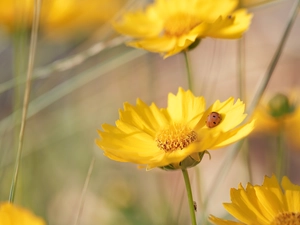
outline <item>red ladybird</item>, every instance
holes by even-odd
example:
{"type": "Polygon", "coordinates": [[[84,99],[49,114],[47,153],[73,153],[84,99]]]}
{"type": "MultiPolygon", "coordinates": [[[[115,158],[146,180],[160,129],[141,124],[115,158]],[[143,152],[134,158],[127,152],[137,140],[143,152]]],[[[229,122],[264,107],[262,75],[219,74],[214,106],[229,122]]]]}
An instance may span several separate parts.
{"type": "Polygon", "coordinates": [[[221,115],[219,113],[215,112],[211,112],[208,116],[206,122],[207,127],[212,128],[217,126],[222,120],[221,115]]]}

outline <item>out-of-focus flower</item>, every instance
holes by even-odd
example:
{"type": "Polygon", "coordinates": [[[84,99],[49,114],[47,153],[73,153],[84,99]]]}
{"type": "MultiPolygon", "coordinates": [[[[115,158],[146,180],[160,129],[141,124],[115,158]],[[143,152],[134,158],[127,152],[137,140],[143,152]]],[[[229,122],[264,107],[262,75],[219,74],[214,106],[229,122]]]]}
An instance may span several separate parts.
{"type": "Polygon", "coordinates": [[[238,189],[231,189],[230,196],[231,194],[231,203],[224,203],[225,209],[233,216],[241,222],[237,222],[225,220],[212,216],[210,216],[210,220],[217,225],[235,225],[239,224],[244,225],[300,225],[300,186],[291,183],[287,177],[283,177],[281,184],[283,191],[281,188],[274,174],[271,178],[266,177],[262,186],[253,186],[249,183],[245,189],[240,183],[238,189]]]}
{"type": "Polygon", "coordinates": [[[3,203],[0,203],[0,224],[3,225],[45,225],[45,222],[40,218],[36,216],[31,212],[28,210],[15,205],[7,202],[3,203]]]}
{"type": "Polygon", "coordinates": [[[211,1],[205,0],[157,0],[147,7],[145,11],[129,12],[125,14],[121,21],[114,23],[115,29],[122,34],[130,36],[137,39],[127,44],[134,47],[141,48],[153,52],[161,53],[166,57],[173,55],[185,49],[195,42],[197,39],[207,37],[233,39],[239,38],[248,28],[251,21],[252,15],[247,13],[245,9],[241,9],[235,10],[238,4],[238,0],[215,0],[211,1]]]}
{"type": "MultiPolygon", "coordinates": [[[[46,36],[53,38],[60,38],[76,34],[81,35],[86,32],[92,31],[100,27],[105,22],[109,21],[122,6],[126,0],[115,0],[111,1],[99,0],[88,0],[84,1],[80,0],[44,0],[42,3],[40,17],[40,31],[46,36]]],[[[0,0],[0,27],[2,27],[10,33],[18,31],[20,29],[30,29],[32,23],[34,4],[34,0],[0,0]]]]}
{"type": "Polygon", "coordinates": [[[96,140],[96,144],[103,150],[105,155],[111,159],[122,162],[130,162],[138,164],[149,169],[156,167],[162,167],[165,169],[176,169],[192,167],[198,164],[203,156],[205,151],[209,149],[217,149],[228,145],[248,135],[253,129],[253,122],[237,127],[245,119],[244,108],[244,104],[238,99],[235,104],[232,97],[223,102],[217,101],[206,110],[205,101],[204,97],[195,97],[191,91],[185,91],[180,87],[177,95],[169,94],[168,99],[168,107],[160,109],[153,103],[149,106],[139,99],[137,101],[137,105],[133,106],[128,103],[124,103],[124,110],[120,110],[120,119],[116,121],[116,126],[105,124],[102,127],[104,131],[98,131],[101,138],[96,140]],[[217,115],[220,117],[213,117],[217,115]]]}
{"type": "Polygon", "coordinates": [[[292,100],[293,99],[292,95],[289,99],[286,95],[281,94],[277,94],[269,101],[268,105],[261,105],[255,110],[253,117],[257,120],[254,132],[271,134],[278,135],[280,131],[283,131],[286,139],[293,145],[300,148],[300,140],[298,135],[300,128],[300,107],[297,106],[297,103],[292,100]]]}

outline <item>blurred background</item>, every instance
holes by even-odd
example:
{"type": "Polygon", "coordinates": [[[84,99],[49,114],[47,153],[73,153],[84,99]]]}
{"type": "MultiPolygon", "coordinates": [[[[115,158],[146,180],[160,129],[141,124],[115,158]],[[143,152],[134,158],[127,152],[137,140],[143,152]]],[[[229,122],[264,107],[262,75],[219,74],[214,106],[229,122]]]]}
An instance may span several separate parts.
{"type": "MultiPolygon", "coordinates": [[[[135,105],[136,98],[140,98],[147,103],[155,102],[159,107],[166,107],[168,92],[177,93],[179,87],[188,88],[184,58],[180,53],[164,60],[160,55],[128,47],[123,43],[126,39],[115,32],[109,24],[128,9],[137,9],[152,1],[114,0],[109,1],[101,0],[44,0],[42,6],[36,56],[22,158],[19,181],[16,193],[15,203],[24,206],[45,219],[48,225],[58,225],[73,224],[78,213],[78,206],[89,168],[94,163],[79,224],[86,225],[105,224],[147,224],[188,224],[189,214],[185,190],[181,172],[168,172],[158,169],[148,171],[140,170],[133,164],[115,162],[105,157],[102,152],[95,144],[97,133],[103,123],[113,124],[118,118],[118,111],[125,101],[135,105]]],[[[203,95],[207,102],[207,107],[218,99],[223,101],[231,96],[242,99],[246,104],[250,103],[267,69],[287,25],[290,14],[296,2],[295,0],[275,1],[254,1],[248,0],[240,3],[254,15],[250,28],[241,40],[230,40],[204,39],[198,47],[190,52],[194,79],[195,95],[203,95]],[[241,97],[238,79],[239,62],[239,47],[242,43],[245,60],[245,82],[242,89],[244,93],[241,97]]],[[[24,1],[0,0],[0,186],[0,201],[7,201],[13,173],[20,127],[21,109],[24,93],[33,8],[33,1],[28,0],[24,1]]],[[[222,168],[224,160],[235,146],[230,146],[223,150],[211,151],[211,160],[206,155],[202,162],[195,168],[190,169],[192,187],[198,207],[197,217],[199,222],[204,213],[227,217],[221,203],[230,201],[229,190],[233,187],[237,187],[240,182],[245,185],[250,181],[254,184],[262,184],[264,175],[271,175],[274,171],[274,157],[276,149],[276,132],[262,131],[254,131],[246,141],[247,151],[241,150],[238,155],[227,162],[230,168],[224,179],[216,181],[215,178],[222,168]],[[252,176],[249,176],[246,157],[248,151],[252,176]],[[208,203],[205,211],[201,206],[201,200],[208,203]]],[[[266,104],[278,92],[292,97],[296,105],[298,100],[300,61],[300,19],[297,18],[266,91],[262,98],[262,104],[266,104]]],[[[293,183],[300,184],[300,176],[298,172],[300,168],[300,146],[290,141],[289,134],[285,140],[285,149],[288,153],[287,174],[293,183]]],[[[295,138],[299,137],[300,129],[292,133],[295,138]]]]}

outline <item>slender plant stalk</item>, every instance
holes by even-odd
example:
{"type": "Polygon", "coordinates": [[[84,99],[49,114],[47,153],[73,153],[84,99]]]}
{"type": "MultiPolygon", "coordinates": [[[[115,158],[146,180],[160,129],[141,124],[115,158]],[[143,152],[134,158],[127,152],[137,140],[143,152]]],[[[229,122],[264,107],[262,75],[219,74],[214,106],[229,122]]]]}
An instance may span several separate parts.
{"type": "MultiPolygon", "coordinates": [[[[264,77],[256,93],[250,106],[247,111],[251,115],[254,110],[258,104],[259,101],[266,88],[269,81],[273,73],[282,52],[285,43],[292,27],[296,19],[297,14],[300,3],[300,0],[298,1],[294,8],[289,18],[287,26],[282,37],[274,55],[272,59],[264,77]]],[[[207,196],[211,197],[218,188],[220,184],[223,180],[225,176],[228,172],[232,164],[231,162],[235,159],[244,141],[245,140],[240,140],[235,146],[232,151],[229,152],[227,156],[223,161],[222,165],[221,165],[216,177],[215,177],[213,182],[214,188],[210,188],[207,196]]],[[[206,209],[208,202],[208,197],[204,202],[204,206],[206,209]]]]}
{"type": "MultiPolygon", "coordinates": [[[[13,140],[12,144],[10,148],[5,149],[8,153],[9,149],[18,149],[18,142],[20,129],[21,117],[22,93],[24,93],[23,87],[25,86],[20,84],[20,80],[24,79],[24,72],[26,68],[26,59],[28,56],[28,51],[25,50],[26,48],[27,41],[25,37],[27,34],[23,28],[23,23],[21,21],[17,29],[13,32],[13,79],[12,77],[14,87],[13,88],[13,97],[12,101],[13,109],[12,113],[13,117],[10,123],[14,126],[12,140],[13,140]]],[[[19,20],[24,22],[24,16],[21,12],[19,20]]]]}
{"type": "Polygon", "coordinates": [[[87,175],[85,181],[83,189],[81,193],[81,195],[78,206],[78,212],[77,212],[75,220],[74,225],[77,225],[80,219],[84,205],[84,202],[88,186],[92,172],[94,167],[95,157],[93,156],[92,160],[91,160],[87,175]]]}
{"type": "MultiPolygon", "coordinates": [[[[245,36],[238,40],[238,85],[239,97],[246,103],[247,103],[247,99],[246,94],[247,93],[246,88],[246,81],[245,62],[245,36]]],[[[243,149],[243,155],[247,168],[249,180],[250,183],[252,183],[252,174],[250,158],[248,145],[247,139],[243,149]]]]}
{"type": "Polygon", "coordinates": [[[246,83],[245,64],[245,37],[242,37],[242,38],[238,40],[238,88],[239,96],[245,103],[246,101],[246,83]]]}
{"type": "Polygon", "coordinates": [[[285,174],[286,170],[286,162],[287,158],[286,156],[286,152],[284,148],[284,140],[283,136],[284,132],[283,131],[282,126],[280,126],[277,138],[277,155],[275,163],[276,169],[276,176],[278,180],[281,180],[284,175],[287,175],[285,174]]]}
{"type": "Polygon", "coordinates": [[[193,81],[191,69],[190,60],[188,54],[188,50],[184,50],[186,51],[183,51],[184,55],[186,68],[187,72],[188,83],[189,91],[190,89],[193,93],[194,92],[193,81]]]}
{"type": "MultiPolygon", "coordinates": [[[[21,95],[20,81],[22,78],[24,66],[25,53],[24,50],[25,46],[24,41],[25,32],[21,29],[19,30],[14,32],[13,39],[13,47],[14,51],[13,58],[13,63],[14,73],[13,71],[14,76],[12,84],[14,85],[14,91],[13,96],[14,94],[13,102],[14,112],[18,111],[20,109],[21,101],[20,97],[21,95]]],[[[15,118],[13,119],[14,123],[15,124],[19,124],[20,119],[20,115],[15,114],[15,118]]],[[[19,129],[16,133],[16,137],[18,137],[18,135],[19,129]]]]}
{"type": "Polygon", "coordinates": [[[200,224],[205,225],[207,224],[207,220],[205,215],[206,211],[205,207],[204,209],[203,201],[202,192],[201,183],[202,185],[201,179],[201,175],[199,166],[195,168],[196,173],[196,177],[197,191],[199,197],[198,198],[198,209],[201,209],[201,215],[202,223],[200,224]]]}
{"type": "Polygon", "coordinates": [[[40,0],[35,0],[35,6],[34,10],[33,23],[31,36],[31,40],[30,44],[28,65],[27,74],[26,84],[23,103],[22,115],[20,132],[19,137],[18,147],[16,161],[15,169],[11,186],[9,197],[9,202],[14,202],[15,191],[16,189],[19,171],[20,161],[21,163],[21,158],[23,143],[25,129],[26,123],[27,112],[29,103],[30,92],[31,88],[31,79],[34,63],[38,31],[39,18],[41,2],[40,0]]]}
{"type": "Polygon", "coordinates": [[[197,225],[195,213],[194,204],[192,193],[189,177],[187,169],[182,169],[182,171],[184,178],[186,188],[187,192],[188,199],[190,212],[191,219],[192,225],[197,225]]]}
{"type": "MultiPolygon", "coordinates": [[[[56,72],[61,72],[66,71],[80,65],[81,64],[90,58],[106,50],[117,46],[124,43],[128,38],[121,36],[122,37],[117,37],[106,42],[99,42],[95,44],[89,48],[79,53],[59,60],[57,60],[50,64],[41,68],[35,69],[32,76],[32,80],[36,79],[49,77],[51,75],[56,72]]],[[[12,88],[16,85],[20,85],[26,82],[26,79],[22,78],[17,81],[17,83],[13,80],[9,80],[0,84],[0,94],[12,88]]]]}

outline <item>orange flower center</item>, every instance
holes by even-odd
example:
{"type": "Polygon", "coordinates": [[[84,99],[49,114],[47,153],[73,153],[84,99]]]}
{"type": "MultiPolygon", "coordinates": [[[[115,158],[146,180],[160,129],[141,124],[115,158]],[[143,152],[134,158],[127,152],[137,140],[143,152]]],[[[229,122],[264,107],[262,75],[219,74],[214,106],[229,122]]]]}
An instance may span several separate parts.
{"type": "Polygon", "coordinates": [[[178,124],[173,124],[167,128],[160,131],[157,135],[155,141],[157,142],[157,146],[162,150],[166,152],[171,152],[176,150],[185,148],[193,142],[197,140],[197,133],[188,127],[184,125],[178,124]]]}
{"type": "Polygon", "coordinates": [[[174,36],[178,37],[189,32],[190,31],[195,27],[201,23],[201,21],[195,16],[183,13],[179,13],[169,17],[165,22],[164,27],[164,31],[165,35],[170,36],[174,36]]]}
{"type": "Polygon", "coordinates": [[[271,225],[300,225],[300,212],[295,213],[293,212],[283,212],[281,213],[275,217],[276,218],[272,221],[271,225]]]}

